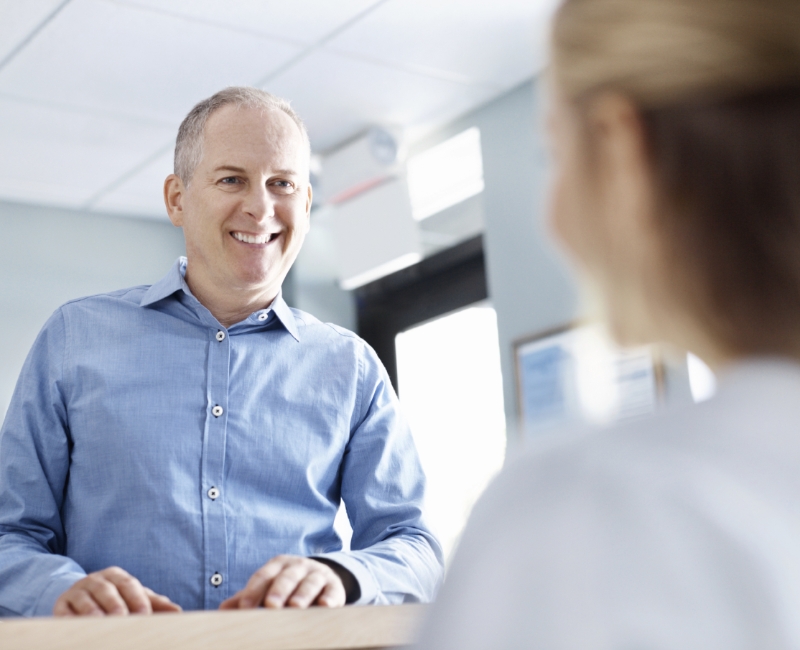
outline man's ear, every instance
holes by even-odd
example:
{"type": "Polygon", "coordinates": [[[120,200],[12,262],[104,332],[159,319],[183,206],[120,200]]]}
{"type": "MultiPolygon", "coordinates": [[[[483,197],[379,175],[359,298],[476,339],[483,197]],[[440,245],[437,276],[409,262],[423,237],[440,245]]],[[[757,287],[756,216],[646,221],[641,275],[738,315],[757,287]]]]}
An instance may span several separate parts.
{"type": "Polygon", "coordinates": [[[306,211],[307,219],[305,232],[308,233],[310,229],[310,214],[313,198],[313,190],[311,185],[309,182],[308,189],[306,211]]]}
{"type": "Polygon", "coordinates": [[[185,188],[181,178],[174,174],[170,174],[165,180],[164,185],[164,201],[170,221],[177,227],[181,227],[184,223],[183,219],[184,215],[182,202],[184,197],[185,188]]]}

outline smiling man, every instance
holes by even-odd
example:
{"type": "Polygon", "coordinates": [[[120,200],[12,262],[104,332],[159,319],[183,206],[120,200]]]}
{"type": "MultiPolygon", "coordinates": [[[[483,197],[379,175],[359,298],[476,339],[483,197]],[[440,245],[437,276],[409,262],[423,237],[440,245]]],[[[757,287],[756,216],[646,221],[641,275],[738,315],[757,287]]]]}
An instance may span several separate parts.
{"type": "Polygon", "coordinates": [[[198,104],[181,124],[175,151],[175,172],[166,179],[164,193],[170,220],[184,231],[187,253],[159,283],[73,301],[59,308],[40,333],[25,364],[0,435],[0,613],[7,615],[96,615],[201,609],[390,603],[430,600],[442,576],[441,548],[422,521],[423,477],[411,436],[386,375],[373,351],[354,334],[287,306],[279,291],[308,231],[312,194],[309,182],[309,141],[303,124],[285,101],[252,88],[229,88],[198,104]],[[332,524],[343,499],[353,527],[351,551],[344,551],[332,524]]]}

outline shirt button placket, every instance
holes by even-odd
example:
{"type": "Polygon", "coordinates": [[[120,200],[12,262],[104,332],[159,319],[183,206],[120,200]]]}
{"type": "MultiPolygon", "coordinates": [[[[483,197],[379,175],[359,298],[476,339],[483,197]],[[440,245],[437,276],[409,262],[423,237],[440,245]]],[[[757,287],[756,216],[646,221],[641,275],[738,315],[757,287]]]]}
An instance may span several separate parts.
{"type": "Polygon", "coordinates": [[[211,331],[211,346],[209,351],[207,384],[209,405],[204,442],[203,471],[200,484],[205,484],[205,492],[203,500],[205,561],[207,586],[204,605],[208,609],[216,609],[227,594],[226,589],[222,589],[223,577],[227,572],[227,535],[221,486],[223,480],[224,454],[227,425],[227,406],[229,378],[230,340],[228,332],[223,329],[217,328],[211,331]]]}

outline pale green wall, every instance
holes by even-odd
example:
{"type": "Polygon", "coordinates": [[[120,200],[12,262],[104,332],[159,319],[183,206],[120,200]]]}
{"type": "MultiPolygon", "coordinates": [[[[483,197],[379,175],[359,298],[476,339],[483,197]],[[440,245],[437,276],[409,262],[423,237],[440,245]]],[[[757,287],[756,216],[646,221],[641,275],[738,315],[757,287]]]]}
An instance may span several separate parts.
{"type": "Polygon", "coordinates": [[[185,253],[182,232],[167,222],[105,215],[37,206],[0,202],[0,418],[4,415],[25,356],[44,322],[59,305],[73,298],[156,281],[166,273],[176,258],[185,253]]]}

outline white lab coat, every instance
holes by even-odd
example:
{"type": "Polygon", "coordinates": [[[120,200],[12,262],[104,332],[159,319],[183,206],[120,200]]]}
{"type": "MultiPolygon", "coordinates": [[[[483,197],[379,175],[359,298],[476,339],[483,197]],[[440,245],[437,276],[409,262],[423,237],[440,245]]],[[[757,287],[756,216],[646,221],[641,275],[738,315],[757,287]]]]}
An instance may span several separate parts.
{"type": "Polygon", "coordinates": [[[777,360],[754,360],[736,365],[721,377],[717,394],[712,400],[600,431],[560,436],[512,462],[476,506],[438,600],[421,634],[421,646],[427,649],[675,649],[767,649],[800,648],[800,365],[777,360]]]}

